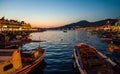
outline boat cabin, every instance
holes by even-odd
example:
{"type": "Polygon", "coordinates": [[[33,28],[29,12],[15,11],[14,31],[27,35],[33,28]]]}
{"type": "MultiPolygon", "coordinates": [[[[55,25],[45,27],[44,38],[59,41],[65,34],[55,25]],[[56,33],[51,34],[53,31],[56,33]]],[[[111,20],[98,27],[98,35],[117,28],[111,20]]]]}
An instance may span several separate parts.
{"type": "Polygon", "coordinates": [[[40,56],[40,52],[36,50],[23,50],[21,55],[23,63],[30,63],[34,61],[40,56]]]}
{"type": "Polygon", "coordinates": [[[10,50],[4,49],[0,49],[0,74],[6,74],[11,73],[21,68],[22,68],[22,64],[21,59],[20,50],[16,49],[8,49],[10,50]]]}

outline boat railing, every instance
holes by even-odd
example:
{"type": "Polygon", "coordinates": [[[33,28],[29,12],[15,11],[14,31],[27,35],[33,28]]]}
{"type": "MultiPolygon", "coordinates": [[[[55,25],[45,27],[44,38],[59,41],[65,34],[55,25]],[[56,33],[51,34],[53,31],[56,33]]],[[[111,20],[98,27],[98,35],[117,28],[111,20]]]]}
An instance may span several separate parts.
{"type": "MultiPolygon", "coordinates": [[[[74,49],[74,54],[76,62],[76,63],[81,74],[85,74],[84,69],[83,70],[79,64],[78,57],[77,58],[76,46],[74,49]]],[[[87,74],[87,73],[86,72],[86,74],[87,74]]]]}

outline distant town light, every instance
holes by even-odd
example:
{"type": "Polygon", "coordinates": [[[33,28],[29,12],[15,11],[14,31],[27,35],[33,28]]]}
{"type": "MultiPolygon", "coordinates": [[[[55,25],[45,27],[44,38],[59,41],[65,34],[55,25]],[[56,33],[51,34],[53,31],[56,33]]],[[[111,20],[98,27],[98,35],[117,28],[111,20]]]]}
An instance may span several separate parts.
{"type": "Polygon", "coordinates": [[[5,25],[2,27],[7,28],[7,26],[5,25]]]}
{"type": "Polygon", "coordinates": [[[11,30],[12,30],[12,28],[8,29],[11,30]]]}
{"type": "Polygon", "coordinates": [[[21,26],[19,29],[20,30],[22,30],[21,26]]]}

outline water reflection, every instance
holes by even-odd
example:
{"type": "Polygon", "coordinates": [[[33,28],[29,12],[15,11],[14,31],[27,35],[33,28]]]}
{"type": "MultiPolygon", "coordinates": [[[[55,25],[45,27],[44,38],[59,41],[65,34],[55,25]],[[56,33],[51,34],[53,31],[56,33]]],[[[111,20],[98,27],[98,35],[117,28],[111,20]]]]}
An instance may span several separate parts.
{"type": "MultiPolygon", "coordinates": [[[[57,73],[60,74],[62,73],[67,74],[67,73],[72,74],[76,74],[79,72],[73,68],[73,65],[74,61],[72,57],[73,51],[74,46],[79,43],[82,42],[88,43],[89,44],[93,46],[103,53],[107,53],[106,47],[107,49],[107,43],[105,43],[101,42],[100,38],[96,37],[98,36],[92,35],[91,34],[84,31],[67,31],[67,33],[65,33],[62,31],[47,31],[45,32],[41,32],[33,33],[31,34],[31,38],[34,40],[39,40],[39,36],[41,40],[45,40],[47,42],[42,42],[40,43],[41,47],[45,49],[46,49],[47,53],[46,51],[45,63],[46,61],[46,66],[43,71],[42,73],[45,74],[53,74],[57,73]]],[[[23,47],[25,49],[29,49],[33,47],[36,47],[40,44],[38,43],[34,42],[27,46],[23,47]]]]}
{"type": "Polygon", "coordinates": [[[30,74],[44,74],[44,71],[43,70],[46,66],[46,62],[43,60],[36,68],[29,73],[30,74]]]}

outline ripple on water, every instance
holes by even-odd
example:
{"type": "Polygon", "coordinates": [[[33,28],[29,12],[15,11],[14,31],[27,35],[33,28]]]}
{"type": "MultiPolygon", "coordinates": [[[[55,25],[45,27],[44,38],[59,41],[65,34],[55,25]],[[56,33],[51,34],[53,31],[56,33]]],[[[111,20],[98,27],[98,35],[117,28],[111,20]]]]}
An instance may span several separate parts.
{"type": "MultiPolygon", "coordinates": [[[[61,31],[45,31],[47,32],[39,33],[35,33],[31,34],[31,35],[36,38],[34,39],[39,39],[40,36],[41,40],[45,40],[47,42],[42,42],[40,43],[41,47],[42,47],[47,50],[45,59],[46,65],[46,66],[43,71],[42,73],[45,74],[69,74],[67,73],[72,74],[79,74],[78,70],[75,70],[73,67],[73,65],[74,61],[72,57],[73,51],[74,46],[79,43],[82,42],[88,43],[89,44],[93,46],[97,49],[99,50],[103,50],[103,52],[107,52],[104,50],[106,50],[106,46],[107,44],[106,43],[102,43],[102,41],[98,37],[85,32],[86,31],[69,31],[66,33],[65,33],[61,31]]],[[[30,46],[32,47],[27,47],[25,48],[29,48],[38,46],[38,43],[35,43],[30,46]]]]}

